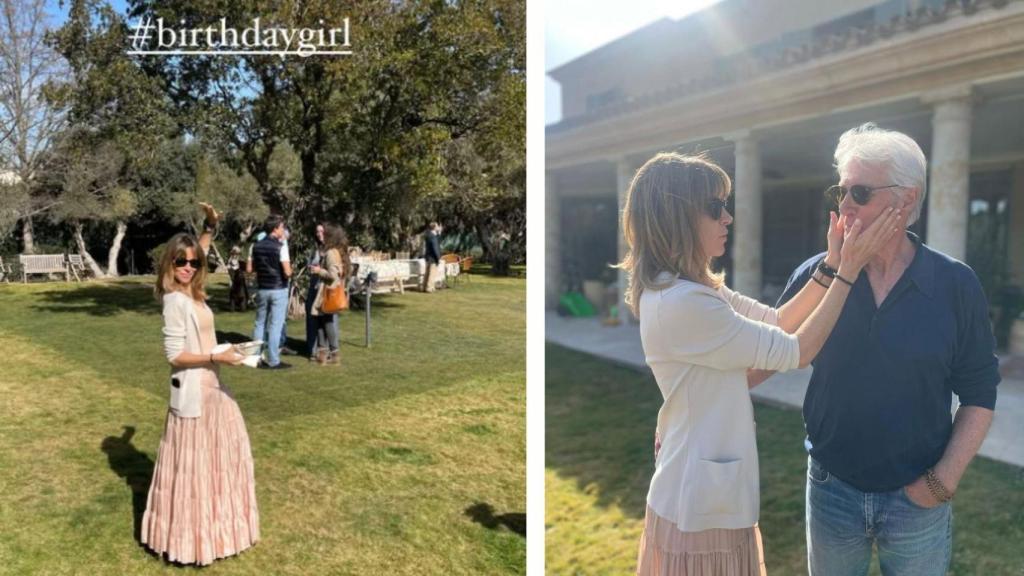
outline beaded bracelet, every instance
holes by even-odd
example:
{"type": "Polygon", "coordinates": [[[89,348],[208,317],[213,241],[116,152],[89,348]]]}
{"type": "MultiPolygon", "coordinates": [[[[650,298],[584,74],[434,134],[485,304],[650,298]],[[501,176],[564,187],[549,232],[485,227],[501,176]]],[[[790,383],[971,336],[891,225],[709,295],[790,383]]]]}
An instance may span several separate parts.
{"type": "Polygon", "coordinates": [[[926,472],[925,477],[926,483],[932,495],[940,502],[947,502],[952,500],[953,496],[942,483],[935,474],[933,469],[929,468],[926,472]]]}

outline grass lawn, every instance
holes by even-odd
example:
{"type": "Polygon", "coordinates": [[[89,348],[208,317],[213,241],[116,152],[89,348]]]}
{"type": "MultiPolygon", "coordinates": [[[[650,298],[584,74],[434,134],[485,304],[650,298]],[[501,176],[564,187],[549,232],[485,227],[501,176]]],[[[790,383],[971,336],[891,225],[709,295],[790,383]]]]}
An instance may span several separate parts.
{"type": "MultiPolygon", "coordinates": [[[[363,311],[342,315],[342,367],[309,365],[304,357],[284,357],[296,367],[280,373],[224,366],[221,379],[232,389],[244,415],[253,448],[262,540],[252,549],[203,569],[203,574],[525,574],[525,281],[476,276],[436,295],[413,292],[373,297],[373,347],[363,348],[363,311]]],[[[0,574],[176,574],[181,570],[148,554],[136,537],[166,413],[168,366],[163,356],[160,307],[151,294],[151,276],[111,282],[0,284],[0,349],[4,350],[0,379],[0,574]]],[[[226,278],[213,280],[211,293],[219,341],[244,341],[252,331],[253,313],[227,312],[226,278]]],[[[298,350],[304,342],[303,319],[289,322],[290,345],[298,350]]]]}
{"type": "MultiPolygon", "coordinates": [[[[546,562],[548,574],[630,574],[635,568],[637,547],[642,528],[646,494],[653,471],[653,435],[661,397],[652,376],[548,344],[546,351],[546,562]]],[[[1024,470],[978,457],[970,466],[959,487],[954,512],[954,548],[950,575],[1024,575],[1024,470]]],[[[755,404],[761,477],[761,525],[769,575],[806,575],[804,504],[806,464],[801,413],[755,404]]],[[[871,573],[878,574],[877,555],[871,573]]]]}

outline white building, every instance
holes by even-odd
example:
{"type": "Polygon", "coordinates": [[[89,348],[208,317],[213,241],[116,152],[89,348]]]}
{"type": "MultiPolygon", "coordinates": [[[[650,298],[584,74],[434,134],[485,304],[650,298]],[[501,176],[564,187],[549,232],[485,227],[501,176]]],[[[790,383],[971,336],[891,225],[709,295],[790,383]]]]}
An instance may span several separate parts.
{"type": "MultiPolygon", "coordinates": [[[[547,304],[554,309],[560,294],[588,279],[608,278],[607,264],[617,260],[624,250],[617,217],[627,185],[637,167],[659,150],[706,151],[734,178],[735,221],[725,261],[729,283],[746,294],[772,300],[797,264],[823,249],[828,205],[821,192],[836,180],[831,157],[841,132],[868,121],[909,134],[922,146],[929,161],[928,204],[916,229],[932,247],[972,264],[989,291],[1001,293],[1007,285],[1024,286],[1024,0],[724,0],[717,5],[677,21],[659,21],[548,72],[561,85],[563,120],[546,128],[546,166],[547,304]]],[[[1000,294],[989,293],[990,302],[997,306],[1000,294]]],[[[620,299],[625,279],[619,274],[620,299]]]]}

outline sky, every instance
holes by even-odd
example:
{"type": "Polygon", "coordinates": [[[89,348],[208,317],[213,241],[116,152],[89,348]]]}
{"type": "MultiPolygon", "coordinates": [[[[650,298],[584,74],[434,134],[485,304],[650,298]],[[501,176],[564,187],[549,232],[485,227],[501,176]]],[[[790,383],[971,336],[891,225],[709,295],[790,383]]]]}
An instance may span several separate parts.
{"type": "MultiPolygon", "coordinates": [[[[563,0],[559,2],[545,2],[545,71],[549,71],[582,55],[661,18],[666,17],[677,20],[693,12],[715,4],[718,0],[563,0]]],[[[555,123],[561,118],[560,103],[560,89],[558,84],[545,75],[545,124],[555,123]]]]}

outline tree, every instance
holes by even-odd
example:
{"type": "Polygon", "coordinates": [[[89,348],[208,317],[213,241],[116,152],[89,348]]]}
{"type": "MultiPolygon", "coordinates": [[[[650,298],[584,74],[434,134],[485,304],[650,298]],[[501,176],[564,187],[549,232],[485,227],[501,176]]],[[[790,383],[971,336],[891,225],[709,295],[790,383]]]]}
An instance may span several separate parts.
{"type": "MultiPolygon", "coordinates": [[[[227,236],[240,244],[246,241],[258,223],[265,219],[269,211],[263,200],[257,182],[249,173],[240,173],[208,152],[201,152],[201,143],[191,143],[186,153],[191,164],[186,170],[193,175],[191,182],[172,191],[162,202],[164,214],[174,223],[185,224],[194,235],[199,235],[201,221],[197,219],[196,204],[201,201],[213,204],[221,214],[221,225],[217,233],[218,237],[227,232],[227,236]]],[[[226,262],[214,241],[212,248],[218,265],[226,262]]]]}
{"type": "Polygon", "coordinates": [[[46,169],[45,161],[64,125],[63,109],[42,98],[42,87],[53,79],[61,77],[65,72],[63,61],[45,42],[48,20],[44,0],[0,0],[0,173],[9,172],[8,182],[0,185],[0,203],[6,207],[0,215],[0,231],[7,233],[18,220],[22,222],[23,248],[26,253],[34,252],[33,217],[52,208],[54,199],[39,196],[37,185],[41,172],[46,169]]]}
{"type": "MultiPolygon", "coordinates": [[[[426,221],[439,218],[487,242],[494,216],[484,217],[488,210],[511,207],[523,214],[525,177],[525,8],[522,2],[495,0],[473,1],[388,3],[361,25],[372,31],[357,39],[358,48],[343,92],[336,99],[336,107],[346,112],[328,117],[327,133],[345,135],[329,141],[321,181],[332,185],[322,193],[334,201],[327,211],[352,224],[357,239],[372,239],[382,248],[412,247],[426,221]]],[[[520,226],[512,236],[525,237],[525,226],[520,226]]],[[[507,223],[520,222],[522,218],[507,218],[507,223]]]]}
{"type": "Polygon", "coordinates": [[[120,173],[124,160],[119,151],[110,143],[96,149],[83,149],[69,145],[60,156],[61,166],[55,172],[57,185],[61,191],[61,202],[52,209],[52,217],[57,220],[70,223],[75,243],[86,264],[96,277],[116,275],[116,251],[125,232],[123,221],[136,210],[136,201],[133,194],[123,187],[120,173]],[[106,272],[100,268],[86,246],[83,234],[84,224],[91,221],[114,223],[117,231],[108,256],[108,268],[106,272]]]}
{"type": "MultiPolygon", "coordinates": [[[[113,169],[112,164],[118,162],[116,179],[104,170],[103,175],[117,182],[115,196],[105,196],[106,184],[79,185],[77,189],[61,188],[61,201],[68,204],[59,212],[71,221],[79,238],[83,222],[111,222],[114,228],[108,251],[107,275],[118,276],[117,259],[128,221],[136,215],[134,210],[141,204],[140,173],[163,160],[157,153],[163,141],[174,136],[179,131],[171,116],[160,79],[148,75],[125,54],[128,38],[127,23],[107,4],[92,0],[71,0],[68,21],[50,35],[49,42],[67,61],[71,71],[71,80],[47,85],[45,94],[51,102],[67,109],[69,123],[68,138],[63,154],[67,157],[66,166],[74,166],[81,162],[113,169]],[[90,194],[96,196],[90,203],[84,200],[90,194]]],[[[78,242],[79,250],[86,256],[84,243],[78,242]]],[[[74,182],[65,177],[64,184],[74,182]]]]}
{"type": "MultiPolygon", "coordinates": [[[[187,223],[185,207],[201,196],[237,190],[249,216],[269,207],[294,221],[334,220],[346,226],[355,242],[371,249],[414,249],[425,222],[440,218],[466,242],[480,242],[487,257],[494,254],[499,238],[511,238],[513,247],[525,244],[525,4],[520,0],[367,0],[353,4],[321,0],[185,0],[169,3],[152,0],[127,0],[132,18],[158,18],[201,29],[228,15],[230,24],[248,24],[256,15],[277,26],[317,28],[351,18],[354,54],[350,57],[281,58],[266,56],[125,57],[126,23],[100,0],[71,0],[69,21],[53,38],[73,70],[71,83],[53,90],[55,101],[67,105],[79,146],[94,149],[110,141],[123,156],[119,184],[135,196],[136,219],[159,217],[187,223]],[[188,182],[167,173],[174,187],[161,183],[162,168],[150,165],[160,153],[159,163],[180,163],[188,182]]],[[[229,222],[230,233],[245,237],[253,221],[241,219],[229,222]]],[[[93,218],[94,226],[110,226],[93,218]]]]}

